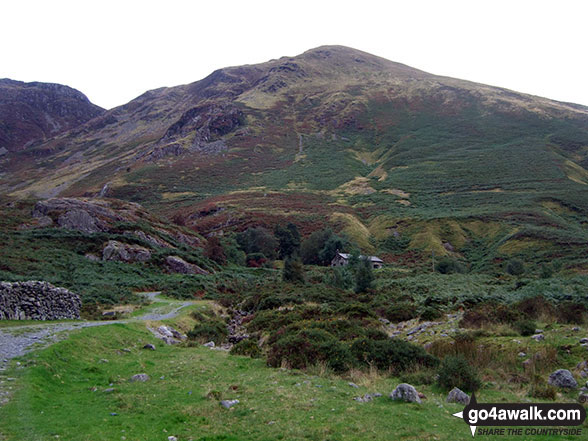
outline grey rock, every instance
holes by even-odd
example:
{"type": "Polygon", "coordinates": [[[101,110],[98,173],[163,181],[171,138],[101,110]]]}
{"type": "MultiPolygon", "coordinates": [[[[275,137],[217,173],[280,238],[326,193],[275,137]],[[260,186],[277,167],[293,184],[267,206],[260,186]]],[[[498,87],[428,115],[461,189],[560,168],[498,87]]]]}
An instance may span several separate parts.
{"type": "Polygon", "coordinates": [[[113,240],[109,240],[103,249],[102,260],[107,261],[119,261],[128,263],[148,261],[151,257],[151,253],[147,248],[136,245],[131,245],[113,240]]]}
{"type": "Polygon", "coordinates": [[[143,346],[143,349],[146,349],[155,351],[156,349],[156,347],[152,344],[147,344],[143,346]]]}
{"type": "Polygon", "coordinates": [[[210,342],[205,343],[203,346],[211,348],[214,348],[215,346],[215,345],[214,341],[210,341],[210,342]]]}
{"type": "Polygon", "coordinates": [[[146,382],[150,380],[150,378],[147,374],[143,373],[139,373],[141,374],[137,374],[133,375],[129,381],[134,382],[146,382]]]}
{"type": "Polygon", "coordinates": [[[449,403],[460,403],[466,405],[468,405],[470,401],[470,396],[456,387],[450,391],[447,397],[446,401],[449,403]]]}
{"type": "Polygon", "coordinates": [[[576,388],[578,385],[576,381],[570,371],[565,369],[559,369],[554,372],[549,376],[548,380],[548,384],[556,387],[565,388],[576,388]]]}
{"type": "Polygon", "coordinates": [[[178,256],[167,256],[165,260],[165,264],[169,271],[173,273],[186,274],[199,274],[206,275],[210,273],[197,265],[188,263],[185,260],[178,256]]]}
{"type": "Polygon", "coordinates": [[[116,390],[113,388],[108,388],[104,390],[103,393],[107,393],[106,394],[114,392],[116,390]]]}
{"type": "Polygon", "coordinates": [[[542,334],[544,331],[541,329],[535,329],[535,334],[542,334]]]}
{"type": "Polygon", "coordinates": [[[239,400],[235,399],[236,400],[224,400],[220,401],[220,405],[227,409],[229,409],[239,403],[239,400]]]}
{"type": "Polygon", "coordinates": [[[572,330],[572,332],[576,332],[580,331],[580,328],[578,327],[574,327],[570,330],[572,330]]]}
{"type": "Polygon", "coordinates": [[[518,355],[520,357],[526,357],[527,354],[524,352],[519,352],[518,355]]]}
{"type": "Polygon", "coordinates": [[[359,386],[354,383],[350,382],[347,384],[351,387],[355,388],[359,388],[359,386]]]}
{"type": "Polygon", "coordinates": [[[414,387],[409,384],[403,383],[398,385],[390,395],[393,400],[401,400],[407,402],[415,402],[420,404],[421,400],[419,397],[418,393],[414,387]]]}
{"type": "Polygon", "coordinates": [[[57,222],[60,227],[71,230],[75,230],[88,233],[94,233],[102,231],[102,228],[97,224],[96,219],[89,214],[86,210],[74,208],[59,216],[57,222]]]}
{"type": "Polygon", "coordinates": [[[532,335],[531,338],[538,342],[541,341],[543,341],[545,338],[543,334],[534,334],[536,335],[532,335]]]}
{"type": "Polygon", "coordinates": [[[582,344],[588,343],[588,338],[583,338],[578,341],[582,344]]]}
{"type": "Polygon", "coordinates": [[[175,436],[168,436],[168,441],[178,441],[178,438],[175,436]]]}

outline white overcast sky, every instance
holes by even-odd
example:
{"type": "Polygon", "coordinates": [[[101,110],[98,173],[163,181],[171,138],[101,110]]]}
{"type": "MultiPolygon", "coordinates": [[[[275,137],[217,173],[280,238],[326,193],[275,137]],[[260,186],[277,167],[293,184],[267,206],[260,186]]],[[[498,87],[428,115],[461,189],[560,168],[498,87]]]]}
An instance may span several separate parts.
{"type": "Polygon", "coordinates": [[[588,105],[588,0],[443,0],[273,1],[103,0],[99,1],[69,0],[0,0],[0,78],[61,83],[79,89],[98,105],[108,108],[123,104],[150,89],[193,82],[222,67],[262,62],[285,55],[292,56],[321,45],[336,44],[349,46],[433,73],[499,86],[554,99],[588,105]]]}

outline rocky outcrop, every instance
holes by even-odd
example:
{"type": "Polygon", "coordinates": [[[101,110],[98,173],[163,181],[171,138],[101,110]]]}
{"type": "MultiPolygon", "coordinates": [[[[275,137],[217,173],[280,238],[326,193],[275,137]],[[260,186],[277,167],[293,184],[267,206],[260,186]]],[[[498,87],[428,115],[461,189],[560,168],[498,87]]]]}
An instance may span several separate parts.
{"type": "Polygon", "coordinates": [[[178,256],[167,256],[165,260],[166,266],[170,272],[184,274],[197,274],[206,275],[210,273],[197,265],[188,263],[185,260],[178,256]]]}
{"type": "Polygon", "coordinates": [[[56,287],[46,282],[36,281],[10,283],[6,282],[0,282],[0,319],[23,320],[27,319],[36,320],[79,319],[81,301],[80,296],[64,288],[56,287]]]}
{"type": "Polygon", "coordinates": [[[113,240],[110,240],[103,249],[102,260],[107,261],[120,261],[128,263],[148,261],[151,257],[151,253],[147,248],[136,245],[131,245],[113,240]]]}
{"type": "Polygon", "coordinates": [[[6,79],[0,79],[0,122],[0,148],[4,148],[9,151],[18,151],[37,141],[41,141],[81,125],[93,118],[103,114],[105,110],[91,103],[85,95],[74,89],[63,85],[37,82],[27,83],[6,79]]]}

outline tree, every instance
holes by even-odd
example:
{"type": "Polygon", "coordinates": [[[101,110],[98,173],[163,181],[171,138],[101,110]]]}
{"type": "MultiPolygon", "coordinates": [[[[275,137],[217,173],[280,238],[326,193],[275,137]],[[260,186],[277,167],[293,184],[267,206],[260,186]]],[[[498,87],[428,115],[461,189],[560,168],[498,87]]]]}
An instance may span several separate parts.
{"type": "Polygon", "coordinates": [[[325,265],[329,265],[331,261],[335,256],[337,249],[342,250],[349,248],[350,244],[346,238],[336,235],[330,228],[313,232],[309,237],[302,242],[301,249],[301,255],[303,263],[308,264],[325,265]]]}
{"type": "Polygon", "coordinates": [[[357,269],[355,275],[355,293],[360,293],[365,292],[371,288],[373,280],[373,274],[371,262],[368,258],[361,258],[357,266],[357,269]]]}
{"type": "Polygon", "coordinates": [[[248,255],[260,253],[269,259],[275,259],[277,255],[276,249],[278,248],[278,243],[274,236],[269,231],[262,227],[253,227],[237,235],[237,241],[242,250],[248,255]]]}
{"type": "Polygon", "coordinates": [[[304,283],[304,270],[302,262],[299,257],[288,257],[284,262],[284,266],[282,275],[284,281],[295,283],[304,283]]]}
{"type": "Polygon", "coordinates": [[[291,256],[298,254],[300,250],[301,242],[301,237],[296,225],[290,222],[284,227],[279,225],[274,229],[274,234],[278,241],[279,245],[278,254],[281,259],[286,259],[291,256]]]}
{"type": "Polygon", "coordinates": [[[210,259],[221,265],[226,264],[227,259],[220,241],[218,237],[212,235],[207,241],[204,252],[205,257],[210,259]]]}

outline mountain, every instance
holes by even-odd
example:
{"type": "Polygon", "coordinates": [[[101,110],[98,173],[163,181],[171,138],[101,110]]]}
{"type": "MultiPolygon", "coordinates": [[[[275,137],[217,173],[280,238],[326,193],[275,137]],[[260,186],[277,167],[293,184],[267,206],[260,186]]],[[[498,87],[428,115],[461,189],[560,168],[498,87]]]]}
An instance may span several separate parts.
{"type": "Polygon", "coordinates": [[[27,83],[6,79],[0,79],[0,149],[11,152],[21,150],[37,142],[41,142],[74,128],[103,113],[103,109],[91,103],[85,95],[78,91],[69,87],[57,84],[35,82],[27,83]]]}
{"type": "Polygon", "coordinates": [[[409,249],[460,256],[474,252],[474,240],[482,240],[485,247],[513,253],[541,248],[547,260],[562,243],[586,245],[585,217],[588,209],[588,108],[461,80],[437,76],[357,50],[339,46],[323,46],[294,57],[284,57],[261,64],[219,69],[201,81],[186,85],[149,91],[127,104],[105,112],[79,126],[15,153],[2,164],[6,172],[0,176],[0,191],[12,197],[90,197],[99,195],[140,203],[161,215],[172,217],[208,236],[257,224],[271,226],[288,218],[297,222],[305,233],[329,225],[344,231],[368,251],[381,250],[386,239],[402,237],[409,241],[409,249]]]}

